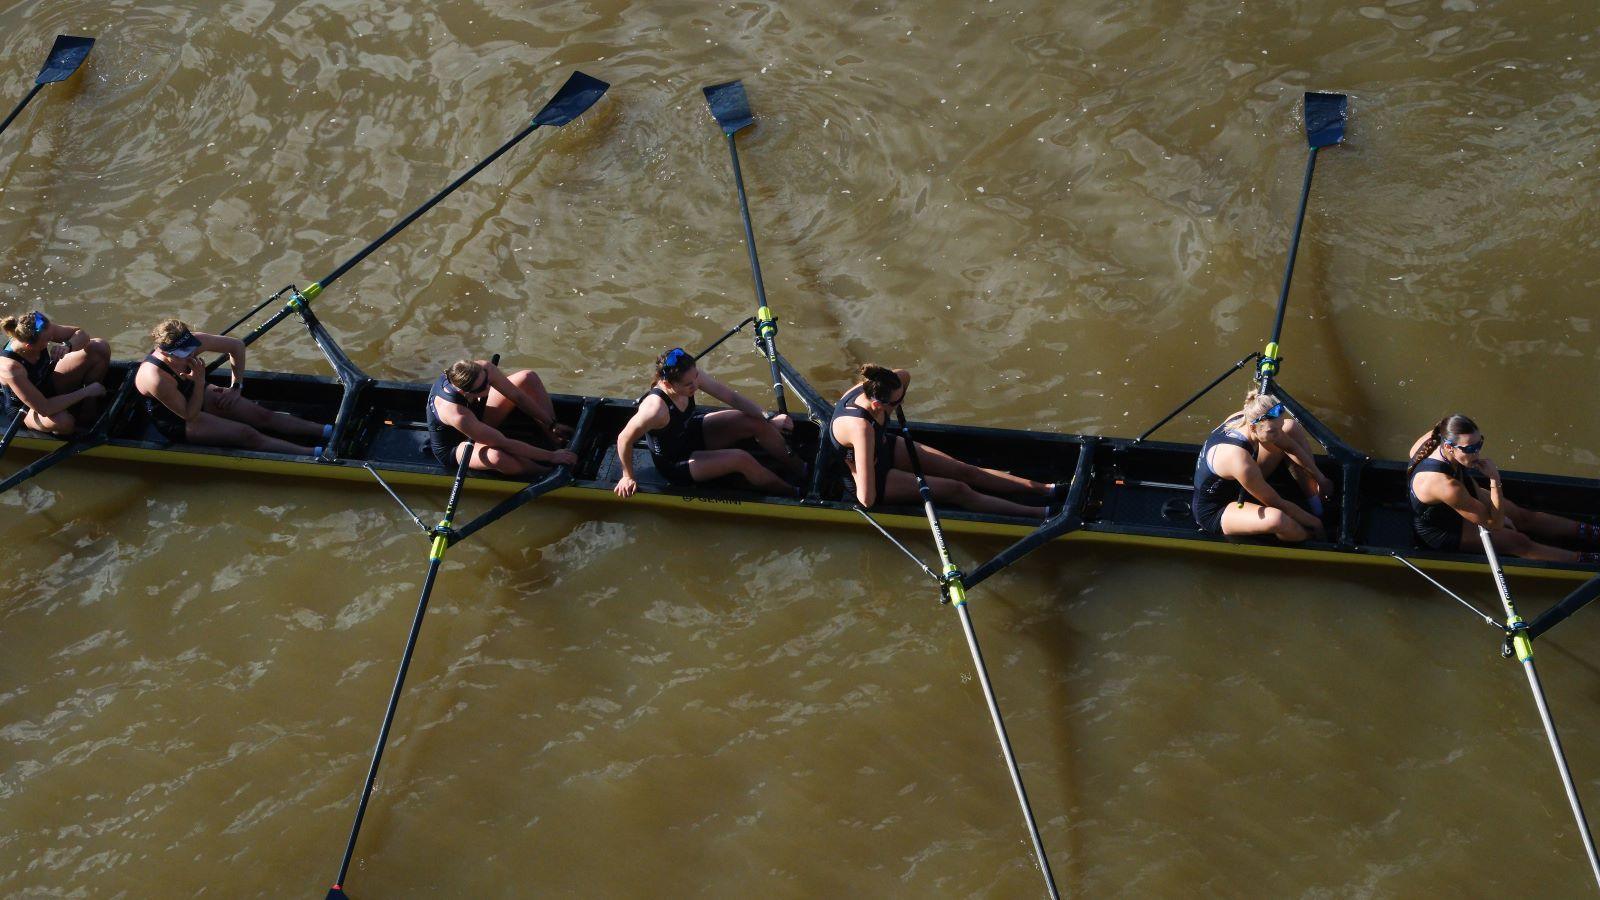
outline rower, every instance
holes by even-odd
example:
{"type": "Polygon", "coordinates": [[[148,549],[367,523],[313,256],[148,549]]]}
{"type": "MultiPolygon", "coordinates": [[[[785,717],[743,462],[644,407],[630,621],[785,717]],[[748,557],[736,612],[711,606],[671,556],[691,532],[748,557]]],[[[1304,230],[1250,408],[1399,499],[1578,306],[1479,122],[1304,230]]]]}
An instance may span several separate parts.
{"type": "Polygon", "coordinates": [[[169,442],[228,447],[301,456],[320,456],[323,448],[310,446],[330,437],[332,427],[273,410],[243,397],[246,345],[237,338],[192,331],[186,323],[170,318],[155,326],[150,334],[155,349],[143,359],[135,374],[135,387],[144,398],[146,411],[155,429],[169,442]],[[231,381],[227,388],[206,383],[207,372],[201,351],[226,354],[229,358],[231,381]],[[284,437],[270,436],[263,431],[271,431],[284,437]]]}
{"type": "MultiPolygon", "coordinates": [[[[878,503],[913,504],[919,501],[919,490],[904,438],[894,433],[887,422],[891,413],[903,400],[910,381],[910,372],[866,363],[858,371],[859,380],[835,405],[827,437],[835,450],[841,453],[846,496],[869,510],[878,503]]],[[[1047,516],[1047,504],[1064,498],[1066,485],[1039,482],[998,470],[979,467],[957,459],[937,449],[918,442],[918,454],[935,501],[985,513],[1037,520],[1047,516]],[[994,493],[1036,494],[1040,505],[1027,505],[998,497],[994,493]]]]}
{"type": "Polygon", "coordinates": [[[1498,552],[1537,560],[1589,564],[1600,563],[1600,553],[1592,552],[1600,543],[1600,527],[1541,512],[1523,509],[1506,497],[1500,474],[1493,461],[1481,455],[1485,439],[1474,421],[1458,413],[1444,418],[1413,444],[1407,473],[1414,534],[1422,545],[1444,552],[1484,552],[1476,530],[1481,525],[1489,531],[1492,543],[1498,552]],[[1559,548],[1535,541],[1533,537],[1591,548],[1588,552],[1559,548]],[[1487,499],[1481,493],[1476,478],[1487,480],[1487,499]]]}
{"type": "Polygon", "coordinates": [[[507,374],[490,361],[459,360],[434,381],[429,393],[426,408],[430,452],[441,465],[451,469],[459,465],[466,441],[473,443],[472,469],[516,476],[545,474],[555,465],[575,465],[578,457],[570,450],[541,447],[507,436],[500,429],[515,410],[523,413],[540,432],[540,440],[552,448],[559,448],[571,434],[570,428],[557,424],[553,402],[537,373],[528,369],[507,374]],[[481,401],[484,405],[481,417],[472,407],[481,401]]]}
{"type": "Polygon", "coordinates": [[[107,341],[93,337],[82,328],[53,322],[41,312],[35,311],[22,316],[9,316],[0,321],[0,328],[9,340],[0,353],[0,414],[7,423],[24,407],[27,411],[23,424],[32,430],[70,436],[79,424],[89,425],[98,413],[99,399],[107,392],[103,383],[111,357],[107,341]]]}
{"type": "Polygon", "coordinates": [[[1243,408],[1230,416],[1206,438],[1197,460],[1194,482],[1193,516],[1200,529],[1211,534],[1240,535],[1271,535],[1285,542],[1300,542],[1323,535],[1322,498],[1332,496],[1332,483],[1317,466],[1305,429],[1285,413],[1285,408],[1275,396],[1250,389],[1243,408]],[[1287,460],[1311,510],[1282,496],[1267,480],[1287,460]]]}
{"type": "Polygon", "coordinates": [[[735,474],[764,493],[793,497],[802,492],[743,448],[733,445],[753,438],[793,479],[804,480],[806,465],[789,451],[783,432],[793,427],[788,415],[769,416],[759,406],[698,367],[694,356],[677,347],[657,358],[652,388],[640,399],[637,411],[620,433],[616,446],[622,473],[613,491],[620,497],[628,498],[638,490],[633,469],[633,445],[645,437],[655,469],[670,483],[682,487],[735,474]],[[732,408],[697,413],[695,394],[700,389],[732,408]]]}

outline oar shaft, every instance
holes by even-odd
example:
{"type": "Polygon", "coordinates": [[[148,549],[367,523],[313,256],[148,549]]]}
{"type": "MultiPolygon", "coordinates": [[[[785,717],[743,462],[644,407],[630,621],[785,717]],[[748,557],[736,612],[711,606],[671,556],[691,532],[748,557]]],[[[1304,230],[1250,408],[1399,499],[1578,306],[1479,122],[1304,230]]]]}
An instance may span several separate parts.
{"type": "Polygon", "coordinates": [[[1298,248],[1302,233],[1317,156],[1318,148],[1312,147],[1309,151],[1295,223],[1281,287],[1275,319],[1270,340],[1270,344],[1277,344],[1281,336],[1298,248]]]}
{"type": "Polygon", "coordinates": [[[403,687],[419,636],[432,590],[442,561],[442,554],[437,553],[431,558],[403,657],[397,672],[381,729],[375,747],[352,828],[335,882],[337,886],[343,884],[352,861],[359,833],[370,799],[401,696],[403,687]]]}
{"type": "Polygon", "coordinates": [[[0,133],[2,133],[22,111],[44,86],[41,84],[36,84],[23,99],[7,116],[3,122],[0,122],[0,133]]]}
{"type": "Polygon", "coordinates": [[[1055,899],[1059,896],[1037,824],[1033,815],[1020,770],[1009,740],[964,597],[956,607],[1007,768],[1028,828],[1035,853],[1047,886],[1048,895],[1055,899]]]}
{"type": "Polygon", "coordinates": [[[418,218],[527,137],[540,126],[536,123],[529,125],[484,159],[478,163],[397,223],[382,235],[338,267],[331,273],[306,290],[305,297],[311,299],[385,243],[397,235],[418,218]]]}
{"type": "Polygon", "coordinates": [[[1477,530],[1507,616],[1507,625],[1512,631],[1511,643],[1525,671],[1540,717],[1581,836],[1596,884],[1600,887],[1600,861],[1588,822],[1575,786],[1561,742],[1534,664],[1532,644],[1523,621],[1516,612],[1500,562],[1489,531],[1480,525],[1477,530]]]}
{"type": "Polygon", "coordinates": [[[778,413],[787,413],[785,393],[778,364],[775,342],[776,324],[767,301],[748,201],[738,154],[735,133],[726,134],[734,176],[748,255],[758,304],[757,319],[757,337],[763,353],[767,357],[778,413]]]}
{"type": "Polygon", "coordinates": [[[23,422],[27,409],[23,408],[18,410],[7,426],[3,436],[0,436],[0,457],[4,454],[14,439],[23,422]]]}

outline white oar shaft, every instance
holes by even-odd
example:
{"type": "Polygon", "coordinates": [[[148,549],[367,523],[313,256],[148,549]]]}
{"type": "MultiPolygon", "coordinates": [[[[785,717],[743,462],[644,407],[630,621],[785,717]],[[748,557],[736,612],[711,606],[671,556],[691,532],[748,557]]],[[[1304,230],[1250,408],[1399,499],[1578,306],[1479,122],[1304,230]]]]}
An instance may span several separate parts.
{"type": "Polygon", "coordinates": [[[1489,530],[1479,525],[1479,535],[1507,616],[1507,624],[1512,630],[1512,644],[1524,668],[1538,711],[1583,842],[1596,884],[1600,888],[1600,859],[1552,717],[1533,660],[1532,641],[1528,638],[1525,626],[1516,611],[1489,530]]]}

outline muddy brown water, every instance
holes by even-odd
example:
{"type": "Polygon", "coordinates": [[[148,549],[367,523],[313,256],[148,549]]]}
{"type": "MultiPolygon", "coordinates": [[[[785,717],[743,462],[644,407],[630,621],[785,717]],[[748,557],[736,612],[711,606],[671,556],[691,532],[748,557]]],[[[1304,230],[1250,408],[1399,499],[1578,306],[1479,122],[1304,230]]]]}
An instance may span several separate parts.
{"type": "MultiPolygon", "coordinates": [[[[317,308],[358,364],[380,377],[424,380],[459,354],[499,352],[566,392],[635,395],[660,348],[708,341],[753,305],[724,145],[703,107],[701,85],[744,77],[760,124],[740,142],[782,349],[830,394],[866,359],[916,370],[915,415],[932,420],[1134,435],[1266,336],[1306,154],[1297,109],[1306,88],[1352,95],[1350,142],[1321,156],[1285,334],[1284,382],[1359,448],[1392,458],[1444,411],[1469,410],[1505,468],[1594,476],[1600,461],[1595,385],[1597,42],[1593,6],[1575,2],[1199,3],[722,3],[49,0],[0,6],[3,90],[20,98],[57,31],[100,38],[79,76],[46,89],[0,140],[0,296],[108,337],[126,358],[150,323],[173,313],[214,329],[286,282],[310,283],[506,138],[574,66],[615,85],[580,123],[533,138],[330,289],[317,308]]],[[[956,620],[892,547],[866,531],[630,509],[537,504],[448,555],[348,885],[355,896],[1035,896],[1041,886],[956,620]]],[[[974,592],[972,609],[1061,888],[1077,896],[1582,896],[1593,885],[1522,675],[1498,656],[1496,634],[1409,573],[1068,545],[1042,552],[974,592]]],[[[334,874],[425,566],[426,547],[379,489],[82,463],[66,465],[0,500],[0,893],[24,896],[317,896],[334,874]]],[[[1540,642],[1542,671],[1584,797],[1600,805],[1600,614],[1584,614],[1540,642]]],[[[311,342],[288,326],[252,348],[255,367],[322,372],[311,342]]],[[[735,347],[707,367],[759,397],[764,365],[735,347]]],[[[1227,391],[1163,433],[1196,440],[1237,396],[1227,391]]],[[[1570,585],[1512,580],[1525,612],[1537,612],[1570,585]]],[[[1448,581],[1489,607],[1487,576],[1448,581]]],[[[963,537],[956,556],[976,560],[998,547],[963,537]]]]}

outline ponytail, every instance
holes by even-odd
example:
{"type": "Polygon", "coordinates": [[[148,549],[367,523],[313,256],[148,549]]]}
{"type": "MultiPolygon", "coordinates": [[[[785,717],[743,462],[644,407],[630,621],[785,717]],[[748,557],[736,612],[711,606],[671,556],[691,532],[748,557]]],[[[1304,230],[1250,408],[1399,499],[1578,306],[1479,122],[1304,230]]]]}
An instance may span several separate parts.
{"type": "Polygon", "coordinates": [[[1411,457],[1407,470],[1407,479],[1411,477],[1419,464],[1434,453],[1446,439],[1453,441],[1457,438],[1479,432],[1478,427],[1474,421],[1462,414],[1452,414],[1444,417],[1434,425],[1430,434],[1411,457]]]}
{"type": "Polygon", "coordinates": [[[869,363],[861,366],[858,371],[858,377],[862,382],[864,395],[871,400],[885,402],[903,387],[901,379],[893,370],[877,365],[869,363]]]}
{"type": "Polygon", "coordinates": [[[6,336],[12,339],[20,339],[19,333],[21,321],[16,315],[9,315],[0,321],[0,328],[6,336]]]}

